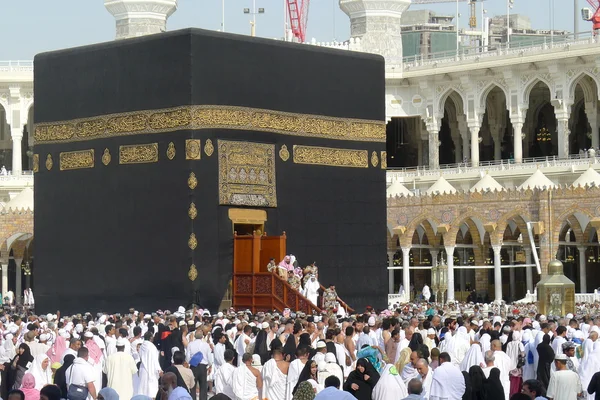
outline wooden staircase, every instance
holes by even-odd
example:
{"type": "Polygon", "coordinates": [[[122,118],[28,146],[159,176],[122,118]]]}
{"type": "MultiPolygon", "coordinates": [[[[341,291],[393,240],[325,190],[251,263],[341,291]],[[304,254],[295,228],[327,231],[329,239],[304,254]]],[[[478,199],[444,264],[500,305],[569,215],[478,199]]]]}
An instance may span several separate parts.
{"type": "MultiPolygon", "coordinates": [[[[322,313],[321,308],[311,302],[277,274],[268,271],[267,266],[271,258],[275,259],[277,263],[286,256],[286,232],[281,236],[269,236],[255,232],[251,235],[239,235],[235,232],[234,237],[234,247],[232,293],[232,307],[237,310],[249,310],[253,313],[261,312],[270,312],[274,310],[283,311],[286,307],[295,312],[303,312],[309,315],[322,313]]],[[[339,304],[349,312],[355,311],[338,298],[339,304]]],[[[321,285],[322,290],[326,289],[321,285]]]]}

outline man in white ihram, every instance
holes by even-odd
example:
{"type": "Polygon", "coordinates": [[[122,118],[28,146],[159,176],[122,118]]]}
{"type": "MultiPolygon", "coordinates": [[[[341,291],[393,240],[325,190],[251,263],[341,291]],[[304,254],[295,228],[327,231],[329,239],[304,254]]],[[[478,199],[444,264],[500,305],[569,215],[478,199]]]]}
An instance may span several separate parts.
{"type": "Polygon", "coordinates": [[[87,400],[92,400],[97,398],[97,396],[94,384],[95,376],[96,375],[91,364],[88,363],[89,352],[87,348],[83,347],[78,350],[77,356],[70,367],[65,372],[67,387],[67,391],[73,391],[84,392],[86,388],[88,392],[87,400]]]}
{"type": "Polygon", "coordinates": [[[318,281],[316,279],[315,275],[311,275],[310,279],[305,283],[304,294],[308,299],[310,301],[314,304],[317,305],[318,297],[318,290],[320,289],[320,285],[318,281]]]}
{"type": "Polygon", "coordinates": [[[422,291],[422,293],[423,297],[426,302],[429,302],[429,300],[431,296],[430,289],[427,284],[424,284],[422,291]]]}

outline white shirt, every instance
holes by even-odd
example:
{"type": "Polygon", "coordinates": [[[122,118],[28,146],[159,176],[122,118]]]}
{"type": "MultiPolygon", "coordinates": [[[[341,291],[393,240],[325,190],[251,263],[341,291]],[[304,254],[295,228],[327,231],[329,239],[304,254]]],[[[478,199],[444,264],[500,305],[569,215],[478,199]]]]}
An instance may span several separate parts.
{"type": "Polygon", "coordinates": [[[582,392],[582,386],[578,374],[569,370],[560,370],[562,371],[557,371],[551,375],[546,396],[547,398],[551,398],[555,400],[577,400],[577,394],[582,392]]]}
{"type": "Polygon", "coordinates": [[[189,343],[186,349],[186,361],[189,362],[192,357],[198,352],[202,352],[203,358],[201,364],[205,365],[209,365],[209,355],[211,352],[210,346],[206,342],[201,339],[196,339],[189,343]]]}
{"type": "MultiPolygon", "coordinates": [[[[85,359],[81,358],[76,358],[73,363],[71,367],[68,368],[65,374],[67,383],[67,388],[72,384],[85,387],[87,388],[87,383],[93,383],[96,378],[96,374],[92,366],[85,359]]],[[[88,394],[88,399],[92,398],[90,394],[88,394]]]]}

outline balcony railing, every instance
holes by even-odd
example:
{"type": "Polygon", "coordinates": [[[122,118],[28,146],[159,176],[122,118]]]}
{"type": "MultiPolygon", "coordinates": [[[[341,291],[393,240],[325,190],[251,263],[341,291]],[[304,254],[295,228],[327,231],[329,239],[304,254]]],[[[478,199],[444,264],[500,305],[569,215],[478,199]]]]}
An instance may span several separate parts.
{"type": "Polygon", "coordinates": [[[466,47],[455,50],[432,53],[424,55],[416,55],[403,58],[404,71],[412,68],[424,66],[435,66],[468,60],[481,60],[488,57],[513,56],[523,56],[535,53],[541,53],[553,49],[568,48],[573,45],[592,44],[599,43],[598,38],[594,37],[592,32],[583,32],[576,35],[557,35],[552,38],[546,36],[524,41],[515,41],[508,43],[496,44],[485,46],[466,47]]]}
{"type": "Polygon", "coordinates": [[[16,61],[0,61],[0,72],[33,72],[33,60],[18,60],[16,61]]]}
{"type": "Polygon", "coordinates": [[[523,170],[538,167],[542,168],[547,167],[570,167],[574,165],[580,165],[597,164],[600,160],[600,156],[592,157],[583,156],[578,154],[574,154],[564,158],[559,158],[556,156],[529,158],[523,158],[523,163],[516,163],[512,160],[480,161],[478,166],[474,166],[469,162],[463,163],[445,164],[435,168],[424,166],[401,168],[388,167],[388,179],[398,178],[396,177],[411,178],[425,176],[439,176],[440,172],[445,175],[469,173],[471,172],[476,173],[494,171],[523,170]]]}

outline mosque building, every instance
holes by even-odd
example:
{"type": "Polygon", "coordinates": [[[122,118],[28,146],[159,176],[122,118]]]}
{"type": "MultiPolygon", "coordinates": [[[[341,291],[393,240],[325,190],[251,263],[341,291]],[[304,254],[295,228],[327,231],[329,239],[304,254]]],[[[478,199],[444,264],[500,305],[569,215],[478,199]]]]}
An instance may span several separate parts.
{"type": "MultiPolygon", "coordinates": [[[[458,31],[451,16],[437,15],[430,11],[408,11],[411,0],[339,0],[340,9],[349,16],[352,36],[342,43],[311,43],[307,44],[380,54],[386,59],[387,151],[377,156],[388,177],[387,199],[389,294],[398,293],[401,284],[415,297],[425,284],[431,285],[431,268],[442,263],[448,267],[447,300],[465,300],[473,290],[480,299],[513,301],[524,298],[546,272],[547,262],[556,257],[565,264],[565,274],[576,283],[576,294],[592,293],[600,284],[600,276],[594,273],[600,266],[600,248],[597,230],[600,226],[600,185],[598,100],[600,96],[600,43],[592,34],[571,35],[563,31],[533,30],[527,16],[509,16],[510,29],[506,29],[507,16],[488,18],[482,32],[458,31]],[[468,47],[478,33],[484,46],[468,47]]],[[[3,295],[10,288],[19,296],[33,281],[33,173],[46,165],[32,156],[35,129],[32,61],[0,61],[0,163],[6,167],[6,174],[0,172],[0,260],[3,295]]],[[[167,19],[176,10],[177,0],[105,0],[106,9],[115,16],[117,40],[165,31],[167,19]]],[[[384,254],[381,268],[386,268],[384,254]]]]}

